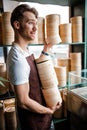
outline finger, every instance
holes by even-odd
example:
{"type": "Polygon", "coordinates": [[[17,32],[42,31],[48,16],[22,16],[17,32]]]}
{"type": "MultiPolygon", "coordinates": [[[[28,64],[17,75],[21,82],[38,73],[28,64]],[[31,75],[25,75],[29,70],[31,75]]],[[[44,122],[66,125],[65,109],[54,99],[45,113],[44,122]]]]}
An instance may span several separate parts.
{"type": "Polygon", "coordinates": [[[48,44],[47,37],[45,40],[45,44],[48,44]]]}
{"type": "Polygon", "coordinates": [[[62,103],[60,102],[58,102],[57,105],[62,105],[62,103]]]}

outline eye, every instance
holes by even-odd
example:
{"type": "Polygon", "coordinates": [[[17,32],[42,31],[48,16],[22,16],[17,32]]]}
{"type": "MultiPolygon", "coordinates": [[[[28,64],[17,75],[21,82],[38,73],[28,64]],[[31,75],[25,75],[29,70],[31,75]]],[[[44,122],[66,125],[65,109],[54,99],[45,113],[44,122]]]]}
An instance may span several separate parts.
{"type": "Polygon", "coordinates": [[[28,24],[33,24],[33,22],[29,21],[28,24]]]}

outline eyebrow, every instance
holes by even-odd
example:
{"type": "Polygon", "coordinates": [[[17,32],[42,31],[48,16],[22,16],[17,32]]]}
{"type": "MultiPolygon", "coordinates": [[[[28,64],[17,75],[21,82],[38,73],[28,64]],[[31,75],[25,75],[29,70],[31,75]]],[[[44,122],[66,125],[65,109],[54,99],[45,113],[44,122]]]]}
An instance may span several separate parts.
{"type": "Polygon", "coordinates": [[[27,19],[31,21],[37,21],[34,19],[27,19]]]}
{"type": "Polygon", "coordinates": [[[38,20],[32,19],[28,19],[28,18],[25,20],[35,22],[38,20]]]}

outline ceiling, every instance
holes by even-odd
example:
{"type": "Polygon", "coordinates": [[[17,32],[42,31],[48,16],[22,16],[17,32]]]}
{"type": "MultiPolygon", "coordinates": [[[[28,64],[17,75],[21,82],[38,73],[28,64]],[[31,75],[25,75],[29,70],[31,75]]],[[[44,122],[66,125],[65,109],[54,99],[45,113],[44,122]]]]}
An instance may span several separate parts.
{"type": "MultiPolygon", "coordinates": [[[[32,2],[44,4],[55,4],[65,6],[74,6],[82,3],[86,1],[84,0],[15,0],[13,1],[24,2],[32,2]]],[[[11,1],[12,0],[10,0],[10,1],[11,1]]]]}

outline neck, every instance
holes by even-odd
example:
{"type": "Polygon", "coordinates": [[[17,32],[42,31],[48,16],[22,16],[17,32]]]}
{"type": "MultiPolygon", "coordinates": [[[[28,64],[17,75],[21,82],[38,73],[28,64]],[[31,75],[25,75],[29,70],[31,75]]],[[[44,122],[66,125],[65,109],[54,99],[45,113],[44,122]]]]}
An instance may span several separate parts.
{"type": "Polygon", "coordinates": [[[29,43],[29,41],[24,40],[26,39],[20,38],[21,39],[16,38],[15,39],[14,43],[15,43],[19,46],[20,46],[22,50],[27,51],[27,47],[29,43]]]}
{"type": "Polygon", "coordinates": [[[27,51],[28,51],[27,47],[29,47],[27,46],[29,45],[24,42],[20,42],[15,40],[14,43],[16,43],[22,50],[27,51]]]}

